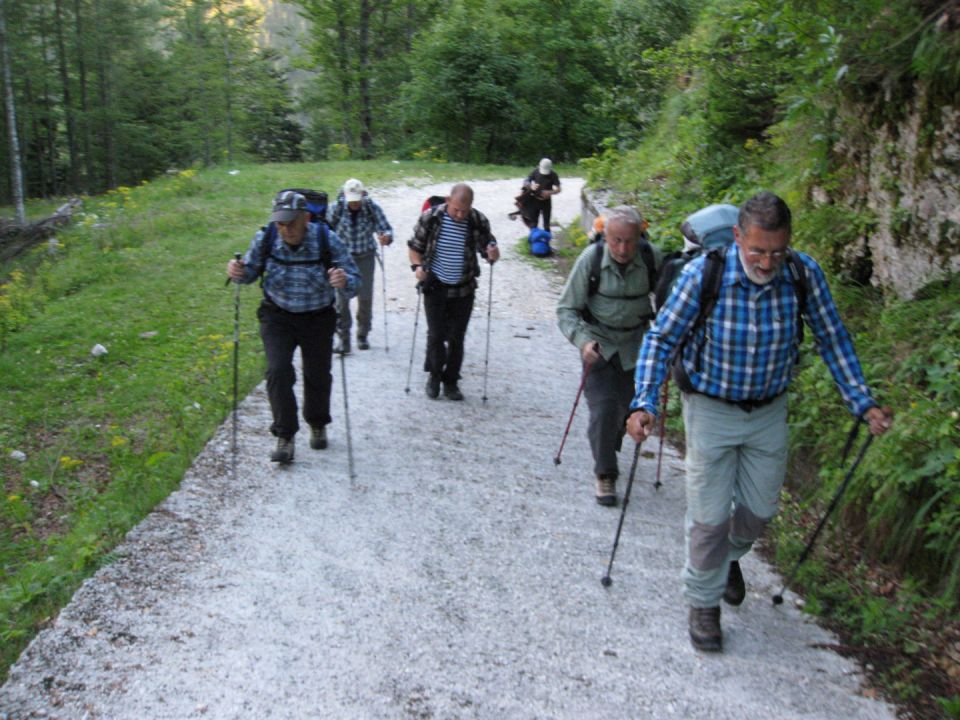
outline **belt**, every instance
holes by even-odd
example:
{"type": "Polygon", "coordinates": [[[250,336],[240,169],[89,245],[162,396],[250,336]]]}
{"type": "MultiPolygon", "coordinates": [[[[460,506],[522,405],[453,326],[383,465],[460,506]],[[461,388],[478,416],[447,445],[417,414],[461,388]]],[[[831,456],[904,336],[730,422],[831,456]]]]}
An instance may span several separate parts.
{"type": "Polygon", "coordinates": [[[711,399],[723,402],[727,404],[736,406],[745,412],[750,413],[755,409],[763,407],[770,404],[781,397],[783,393],[768,398],[758,399],[750,399],[737,401],[719,397],[693,390],[694,393],[702,395],[711,399]]]}
{"type": "Polygon", "coordinates": [[[281,307],[265,296],[262,300],[262,306],[273,312],[295,316],[305,316],[318,315],[330,312],[335,312],[334,307],[330,305],[319,309],[300,312],[295,312],[287,310],[281,307]]]}

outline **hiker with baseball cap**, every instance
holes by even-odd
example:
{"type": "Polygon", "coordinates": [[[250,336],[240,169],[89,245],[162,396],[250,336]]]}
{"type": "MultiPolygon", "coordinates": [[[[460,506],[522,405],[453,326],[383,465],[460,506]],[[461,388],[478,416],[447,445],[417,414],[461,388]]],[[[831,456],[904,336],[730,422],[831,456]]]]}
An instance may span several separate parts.
{"type": "Polygon", "coordinates": [[[551,197],[561,192],[560,180],[557,174],[553,169],[552,161],[548,158],[543,158],[522,184],[527,196],[526,201],[532,223],[531,227],[536,227],[541,214],[543,218],[543,229],[549,231],[552,205],[551,197]]]}
{"type": "MultiPolygon", "coordinates": [[[[361,181],[353,177],[345,182],[329,217],[330,227],[336,231],[349,250],[360,272],[362,283],[358,292],[357,325],[357,345],[360,350],[369,350],[368,336],[372,325],[373,309],[373,284],[377,255],[377,243],[385,247],[392,242],[392,229],[380,206],[370,198],[361,181]]],[[[350,309],[350,299],[344,292],[337,292],[338,328],[338,341],[334,351],[345,354],[350,353],[352,319],[350,309]]]]}
{"type": "Polygon", "coordinates": [[[303,378],[303,417],[311,429],[310,447],[317,450],[327,448],[326,426],[331,420],[330,411],[332,338],[336,322],[335,291],[341,291],[349,297],[355,295],[360,283],[360,274],[350,254],[334,232],[330,231],[323,222],[309,222],[310,214],[305,195],[286,189],[275,196],[269,224],[257,232],[242,260],[231,260],[226,269],[233,282],[248,284],[262,277],[263,299],[257,313],[267,362],[266,381],[273,420],[270,431],[279,440],[270,458],[273,462],[290,463],[294,456],[294,437],[299,428],[295,392],[294,350],[300,347],[303,378]]]}

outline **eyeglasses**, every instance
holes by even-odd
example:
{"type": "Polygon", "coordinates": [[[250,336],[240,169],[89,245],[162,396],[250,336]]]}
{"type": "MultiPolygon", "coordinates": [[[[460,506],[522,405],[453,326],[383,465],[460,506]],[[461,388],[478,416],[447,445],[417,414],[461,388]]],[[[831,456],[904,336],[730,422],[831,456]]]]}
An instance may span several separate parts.
{"type": "Polygon", "coordinates": [[[747,250],[746,255],[752,260],[757,260],[769,258],[775,261],[779,261],[784,259],[786,255],[786,251],[771,251],[747,250]]]}

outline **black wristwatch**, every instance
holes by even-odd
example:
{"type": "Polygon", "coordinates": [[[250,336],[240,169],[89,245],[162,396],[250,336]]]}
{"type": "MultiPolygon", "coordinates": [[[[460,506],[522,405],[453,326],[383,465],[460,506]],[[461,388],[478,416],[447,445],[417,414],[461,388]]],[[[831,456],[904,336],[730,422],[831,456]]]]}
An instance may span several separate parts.
{"type": "Polygon", "coordinates": [[[417,269],[421,267],[421,265],[419,264],[411,264],[411,271],[415,272],[417,269]]]}

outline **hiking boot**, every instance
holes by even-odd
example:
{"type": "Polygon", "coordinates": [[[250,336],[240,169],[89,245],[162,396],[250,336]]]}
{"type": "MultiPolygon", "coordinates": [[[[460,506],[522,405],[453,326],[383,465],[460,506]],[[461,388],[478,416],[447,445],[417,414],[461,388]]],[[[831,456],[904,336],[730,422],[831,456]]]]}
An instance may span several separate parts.
{"type": "Polygon", "coordinates": [[[366,335],[357,335],[357,345],[359,350],[369,350],[370,346],[366,335]]]}
{"type": "Polygon", "coordinates": [[[689,632],[692,644],[697,650],[708,652],[722,652],[722,633],[720,625],[720,606],[710,608],[690,608],[689,619],[689,632]]]}
{"type": "Polygon", "coordinates": [[[328,445],[327,435],[325,426],[311,426],[311,430],[310,447],[315,450],[319,450],[326,449],[328,445]]]}
{"type": "Polygon", "coordinates": [[[294,438],[278,438],[277,447],[271,454],[270,461],[285,464],[292,462],[294,457],[294,438]]]}
{"type": "Polygon", "coordinates": [[[615,487],[616,478],[601,475],[596,478],[596,501],[599,505],[611,507],[617,505],[617,497],[615,487]]]}
{"type": "Polygon", "coordinates": [[[428,397],[432,399],[438,398],[440,391],[440,386],[441,382],[439,376],[430,375],[426,383],[425,390],[428,397]]]}
{"type": "Polygon", "coordinates": [[[444,383],[443,393],[446,398],[453,401],[464,401],[464,395],[459,389],[457,383],[444,383]]]}
{"type": "Polygon", "coordinates": [[[351,353],[351,346],[349,334],[343,333],[338,333],[337,338],[334,344],[333,351],[336,354],[346,355],[351,353]]]}
{"type": "Polygon", "coordinates": [[[738,606],[742,604],[745,598],[745,582],[738,561],[732,561],[729,566],[728,578],[723,596],[723,600],[728,604],[732,606],[738,606]]]}

